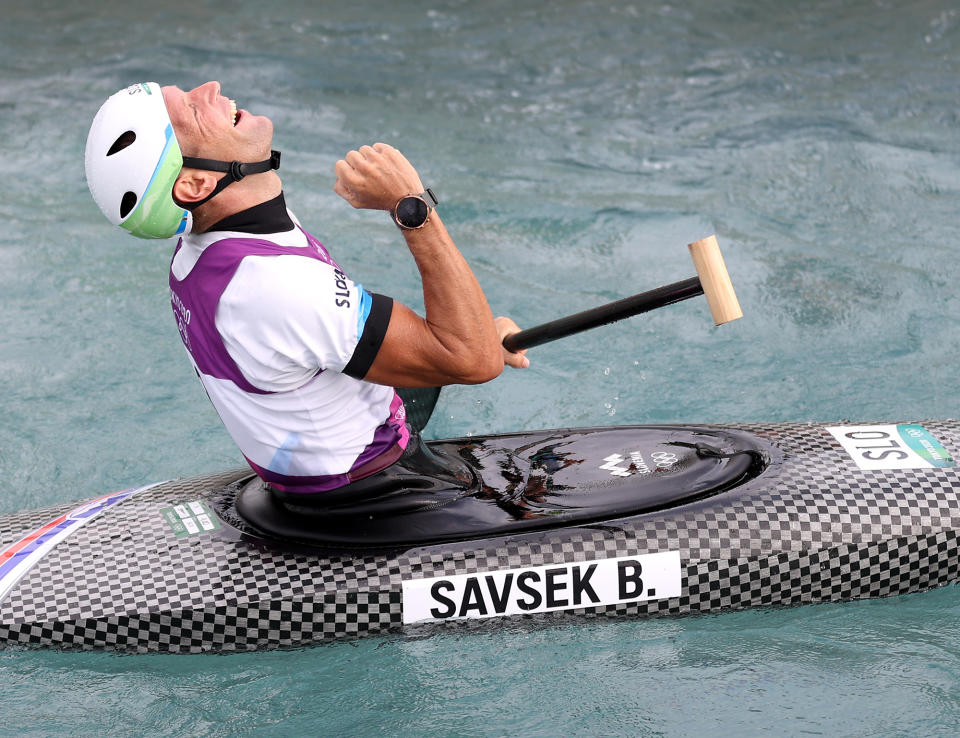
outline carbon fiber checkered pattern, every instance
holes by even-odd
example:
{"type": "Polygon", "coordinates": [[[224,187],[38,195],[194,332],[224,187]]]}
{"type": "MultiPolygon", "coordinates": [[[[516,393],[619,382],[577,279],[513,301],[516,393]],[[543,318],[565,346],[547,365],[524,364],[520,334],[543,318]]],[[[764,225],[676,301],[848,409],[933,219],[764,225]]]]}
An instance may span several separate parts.
{"type": "MultiPolygon", "coordinates": [[[[462,574],[678,550],[683,564],[682,595],[677,598],[537,615],[545,622],[581,617],[638,617],[879,597],[923,590],[960,580],[960,474],[956,468],[873,472],[860,470],[820,424],[734,426],[766,438],[785,454],[782,464],[741,487],[673,510],[594,525],[483,541],[422,547],[404,552],[326,555],[269,548],[229,527],[192,537],[177,538],[160,510],[199,498],[222,499],[226,485],[249,474],[244,470],[157,485],[119,504],[57,546],[22,579],[0,605],[0,640],[10,644],[133,651],[189,652],[294,647],[316,642],[397,631],[402,623],[401,581],[408,578],[462,574]]],[[[73,508],[74,504],[0,518],[0,550],[73,508]]],[[[946,421],[922,423],[955,458],[960,458],[960,423],[946,421]]],[[[408,627],[419,632],[443,624],[408,627]]]]}

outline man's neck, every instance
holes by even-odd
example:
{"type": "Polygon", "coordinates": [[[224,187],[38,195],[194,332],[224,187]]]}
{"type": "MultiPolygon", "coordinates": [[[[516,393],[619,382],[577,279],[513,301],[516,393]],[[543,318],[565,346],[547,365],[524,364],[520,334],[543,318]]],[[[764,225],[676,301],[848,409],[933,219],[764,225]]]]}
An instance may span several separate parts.
{"type": "Polygon", "coordinates": [[[217,223],[233,215],[274,199],[282,193],[282,183],[275,171],[246,176],[243,180],[231,184],[213,198],[193,212],[193,233],[204,233],[217,223]]]}

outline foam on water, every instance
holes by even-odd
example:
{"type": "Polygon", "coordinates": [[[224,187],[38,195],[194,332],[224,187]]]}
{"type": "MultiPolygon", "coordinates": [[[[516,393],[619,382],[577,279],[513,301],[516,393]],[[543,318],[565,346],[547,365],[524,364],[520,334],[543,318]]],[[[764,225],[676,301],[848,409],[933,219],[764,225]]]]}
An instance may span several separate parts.
{"type": "MultiPolygon", "coordinates": [[[[747,317],[717,329],[695,300],[538,349],[531,368],[486,386],[447,389],[428,432],[435,437],[528,428],[643,422],[906,420],[960,415],[954,368],[960,349],[956,212],[960,185],[957,91],[960,12],[947,0],[762,3],[751,0],[673,3],[449,1],[417,6],[379,2],[246,4],[172,0],[151,11],[113,0],[89,8],[60,0],[11,2],[0,27],[0,291],[3,295],[0,365],[0,511],[82,498],[149,481],[226,468],[240,459],[188,368],[169,312],[166,283],[170,244],[140,242],[107,225],[86,192],[81,159],[87,126],[102,99],[129,82],[151,79],[187,87],[216,78],[239,105],[274,118],[288,204],[357,280],[417,307],[421,301],[415,267],[384,215],[354,211],[332,193],[334,162],[352,147],[384,139],[406,152],[441,198],[444,219],[487,290],[493,309],[528,325],[693,275],[685,243],[716,232],[747,317]]],[[[5,731],[21,734],[487,734],[952,734],[958,725],[958,596],[952,589],[895,600],[699,618],[380,640],[294,652],[207,659],[9,652],[0,654],[5,731]]]]}

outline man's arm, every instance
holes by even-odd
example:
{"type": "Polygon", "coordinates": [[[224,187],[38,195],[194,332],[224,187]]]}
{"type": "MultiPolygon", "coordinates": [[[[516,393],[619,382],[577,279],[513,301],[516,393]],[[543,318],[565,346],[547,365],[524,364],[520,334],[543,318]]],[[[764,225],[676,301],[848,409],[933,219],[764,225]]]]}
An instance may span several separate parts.
{"type": "MultiPolygon", "coordinates": [[[[402,231],[421,275],[426,316],[422,318],[401,303],[395,302],[382,345],[364,379],[376,383],[403,387],[434,386],[458,383],[471,384],[489,381],[501,373],[505,364],[522,368],[530,362],[520,353],[512,354],[501,347],[502,336],[517,330],[516,324],[505,318],[494,320],[482,290],[469,266],[454,244],[437,213],[433,211],[422,228],[402,231]]],[[[417,172],[400,152],[385,144],[379,143],[350,152],[334,166],[337,179],[334,190],[355,208],[391,211],[401,198],[425,191],[417,172]]]]}

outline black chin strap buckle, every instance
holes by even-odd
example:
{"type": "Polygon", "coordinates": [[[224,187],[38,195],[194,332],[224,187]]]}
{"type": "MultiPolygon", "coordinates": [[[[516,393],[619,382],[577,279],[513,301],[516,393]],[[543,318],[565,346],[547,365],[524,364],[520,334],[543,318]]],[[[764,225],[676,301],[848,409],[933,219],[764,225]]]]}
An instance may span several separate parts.
{"type": "Polygon", "coordinates": [[[251,163],[242,163],[238,161],[230,162],[228,173],[233,181],[239,181],[247,175],[252,174],[264,173],[269,171],[278,169],[280,165],[280,152],[272,149],[270,158],[261,162],[251,163]]]}

